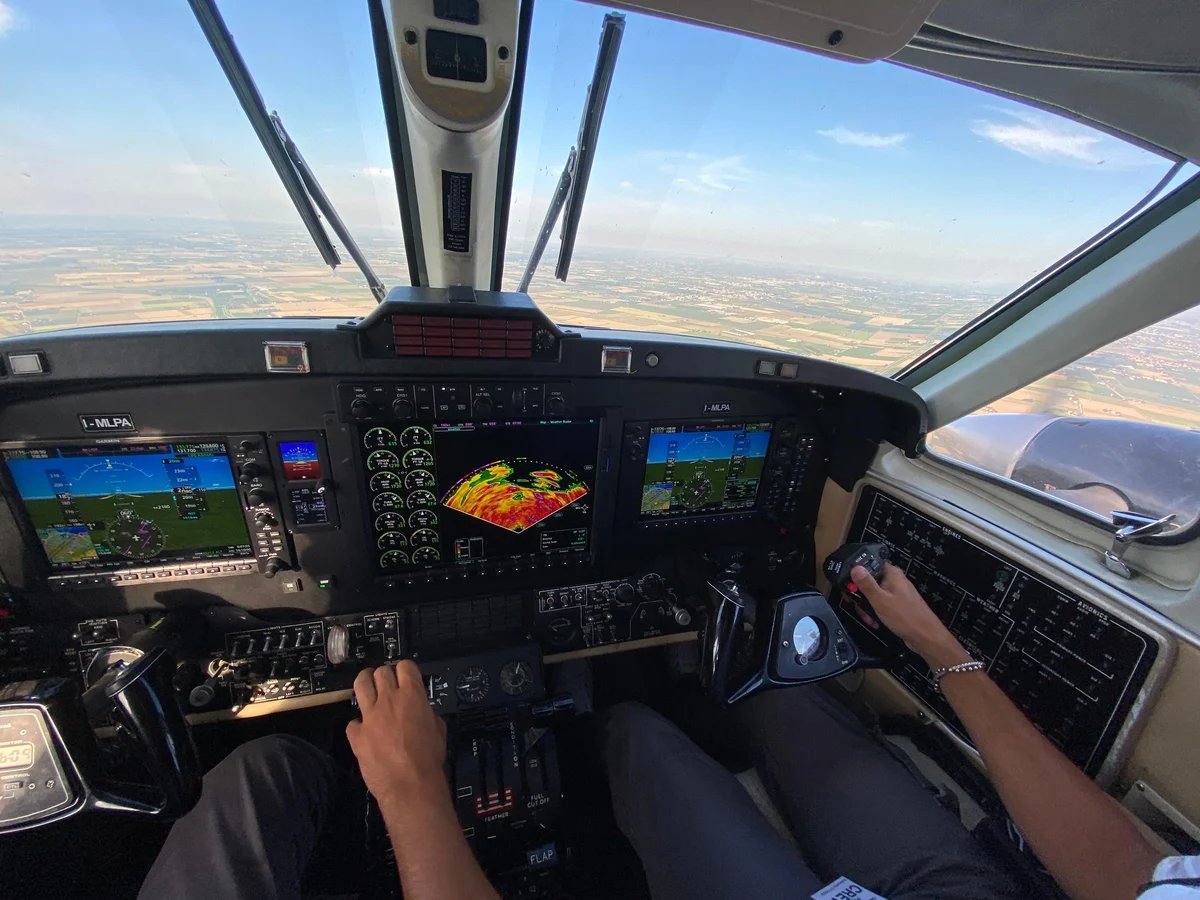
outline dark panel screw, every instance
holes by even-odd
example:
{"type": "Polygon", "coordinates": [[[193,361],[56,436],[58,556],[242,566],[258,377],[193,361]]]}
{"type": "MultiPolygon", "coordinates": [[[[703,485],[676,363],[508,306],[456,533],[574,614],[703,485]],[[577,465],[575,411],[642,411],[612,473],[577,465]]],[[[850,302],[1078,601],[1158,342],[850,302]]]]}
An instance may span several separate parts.
{"type": "Polygon", "coordinates": [[[841,43],[844,37],[844,34],[842,30],[833,30],[828,37],[828,44],[831,46],[836,46],[841,43]]]}
{"type": "Polygon", "coordinates": [[[509,56],[509,49],[505,46],[500,46],[497,51],[499,59],[503,60],[507,60],[509,56]]]}
{"type": "Polygon", "coordinates": [[[411,45],[415,45],[419,39],[416,31],[412,29],[407,29],[404,33],[404,39],[407,44],[411,45]]]}

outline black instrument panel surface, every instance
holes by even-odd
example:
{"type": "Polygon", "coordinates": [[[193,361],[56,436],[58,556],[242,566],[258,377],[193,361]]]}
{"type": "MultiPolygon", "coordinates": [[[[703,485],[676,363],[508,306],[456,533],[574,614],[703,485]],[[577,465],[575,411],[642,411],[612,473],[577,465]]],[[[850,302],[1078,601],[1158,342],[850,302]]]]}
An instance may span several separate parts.
{"type": "MultiPolygon", "coordinates": [[[[1099,772],[1160,650],[1157,642],[1149,635],[1091,603],[1036,576],[1003,555],[981,545],[869,485],[861,493],[847,540],[884,542],[891,550],[891,562],[903,569],[929,604],[974,657],[987,663],[989,675],[1040,729],[1090,776],[1099,772]]],[[[936,691],[928,665],[889,636],[883,637],[854,622],[854,635],[866,651],[878,651],[881,640],[899,653],[888,670],[966,741],[968,736],[943,696],[936,691]]]]}

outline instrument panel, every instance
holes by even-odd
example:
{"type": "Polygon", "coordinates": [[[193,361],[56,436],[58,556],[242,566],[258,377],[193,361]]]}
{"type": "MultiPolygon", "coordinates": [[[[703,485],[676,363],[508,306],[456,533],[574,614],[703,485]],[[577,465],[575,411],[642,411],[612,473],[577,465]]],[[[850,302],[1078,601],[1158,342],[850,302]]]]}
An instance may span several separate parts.
{"type": "MultiPolygon", "coordinates": [[[[1066,588],[1049,583],[1005,555],[985,547],[869,484],[861,493],[850,530],[849,540],[885,543],[891,550],[891,562],[904,570],[917,589],[975,659],[985,662],[990,676],[1052,742],[1087,773],[1095,776],[1104,764],[1160,653],[1159,639],[1153,633],[1090,602],[1066,588]]],[[[896,654],[888,670],[965,742],[968,736],[931,679],[928,665],[900,643],[862,626],[853,615],[847,615],[857,641],[867,651],[896,654]]]]}
{"type": "MultiPolygon", "coordinates": [[[[19,381],[0,370],[0,600],[10,614],[0,624],[0,677],[78,676],[124,653],[139,630],[165,614],[189,669],[180,683],[201,688],[190,711],[203,713],[334,694],[355,662],[329,655],[328,630],[342,625],[372,660],[419,654],[427,661],[533,644],[547,659],[694,638],[706,576],[734,564],[765,593],[799,586],[812,578],[811,529],[827,476],[852,484],[885,438],[915,453],[926,415],[918,397],[890,380],[834,365],[717,342],[553,327],[525,297],[475,292],[473,303],[421,289],[405,300],[387,300],[365,319],[153,325],[36,336],[43,372],[19,381]],[[305,347],[305,367],[272,369],[272,345],[305,347]],[[508,338],[546,333],[533,353],[508,338]],[[271,639],[269,651],[239,638],[253,631],[271,639]],[[323,649],[293,643],[301,626],[323,649]]],[[[18,351],[27,338],[11,338],[0,349],[18,351]]]]}

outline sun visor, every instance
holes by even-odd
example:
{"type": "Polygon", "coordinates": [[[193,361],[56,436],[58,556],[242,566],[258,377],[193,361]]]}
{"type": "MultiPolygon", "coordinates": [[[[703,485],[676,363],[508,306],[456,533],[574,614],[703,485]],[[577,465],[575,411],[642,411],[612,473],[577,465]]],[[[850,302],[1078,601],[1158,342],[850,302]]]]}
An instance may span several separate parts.
{"type": "Polygon", "coordinates": [[[911,40],[938,4],[938,0],[768,0],[624,0],[603,4],[716,27],[790,45],[802,47],[827,55],[851,61],[866,62],[886,58],[897,52],[911,40]]]}

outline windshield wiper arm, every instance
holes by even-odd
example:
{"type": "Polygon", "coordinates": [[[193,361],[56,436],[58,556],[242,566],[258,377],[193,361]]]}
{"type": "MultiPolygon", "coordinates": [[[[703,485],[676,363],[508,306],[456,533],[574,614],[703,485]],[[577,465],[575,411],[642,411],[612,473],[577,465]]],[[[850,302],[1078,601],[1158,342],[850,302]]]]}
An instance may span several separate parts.
{"type": "Polygon", "coordinates": [[[308,194],[329,222],[335,233],[364,276],[369,287],[377,300],[382,301],[386,295],[386,289],[365,257],[304,159],[295,143],[287,132],[278,113],[273,110],[270,118],[289,157],[302,180],[308,194]]]}
{"type": "Polygon", "coordinates": [[[604,19],[593,77],[590,83],[576,143],[571,149],[568,159],[547,212],[518,290],[526,291],[548,242],[556,219],[564,208],[560,248],[554,276],[566,282],[582,213],[582,208],[593,162],[602,118],[611,85],[625,25],[625,17],[617,13],[607,13],[604,19]]]}
{"type": "Polygon", "coordinates": [[[568,196],[576,170],[577,154],[576,147],[571,147],[567,162],[562,172],[553,197],[545,215],[543,222],[517,290],[521,292],[526,292],[533,278],[548,243],[556,221],[568,196]]]}
{"type": "Polygon", "coordinates": [[[381,301],[387,292],[366,260],[283,126],[277,114],[269,116],[260,93],[216,5],[215,0],[188,0],[193,12],[246,115],[326,265],[336,268],[342,261],[321,222],[318,206],[364,275],[373,294],[381,301]]]}

